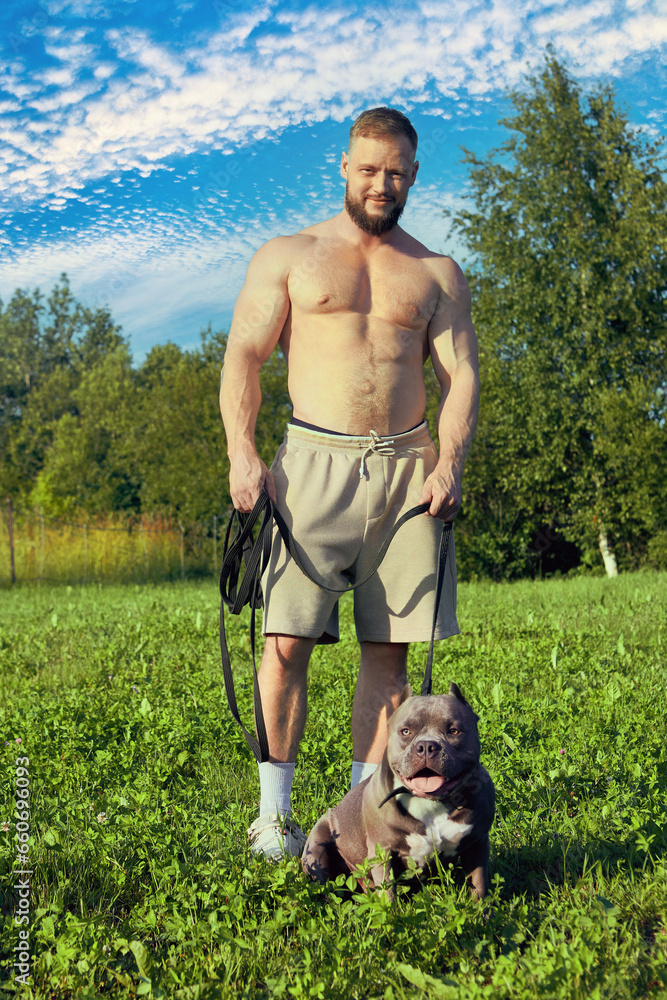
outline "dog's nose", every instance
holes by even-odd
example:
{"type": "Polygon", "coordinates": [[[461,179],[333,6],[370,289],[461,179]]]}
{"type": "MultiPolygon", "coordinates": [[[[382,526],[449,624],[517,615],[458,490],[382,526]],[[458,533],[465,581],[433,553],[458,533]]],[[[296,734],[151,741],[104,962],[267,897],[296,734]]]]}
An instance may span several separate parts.
{"type": "Polygon", "coordinates": [[[427,760],[432,757],[437,755],[440,752],[441,748],[439,743],[435,741],[419,741],[415,746],[415,750],[418,755],[425,758],[427,760]]]}

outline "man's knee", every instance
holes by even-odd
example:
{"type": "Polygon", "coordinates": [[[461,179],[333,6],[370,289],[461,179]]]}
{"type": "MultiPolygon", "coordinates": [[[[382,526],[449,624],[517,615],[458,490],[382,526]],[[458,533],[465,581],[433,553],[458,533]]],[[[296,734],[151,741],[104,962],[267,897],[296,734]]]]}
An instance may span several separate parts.
{"type": "Polygon", "coordinates": [[[384,675],[391,674],[400,679],[406,676],[408,647],[410,646],[406,643],[365,642],[361,642],[361,666],[364,671],[378,672],[384,675]]]}
{"type": "Polygon", "coordinates": [[[269,663],[275,667],[281,667],[285,670],[302,670],[307,668],[310,657],[316,641],[315,639],[279,634],[266,634],[262,665],[269,663]]]}

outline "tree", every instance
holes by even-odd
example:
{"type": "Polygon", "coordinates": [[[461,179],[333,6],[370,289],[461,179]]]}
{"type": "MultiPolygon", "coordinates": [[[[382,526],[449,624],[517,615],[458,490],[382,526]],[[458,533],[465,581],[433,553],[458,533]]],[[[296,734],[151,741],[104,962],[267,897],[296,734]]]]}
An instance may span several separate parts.
{"type": "Polygon", "coordinates": [[[122,344],[101,355],[82,374],[79,383],[71,392],[72,412],[65,412],[55,421],[50,445],[29,500],[49,514],[62,514],[81,509],[93,515],[121,510],[137,511],[139,507],[139,485],[134,458],[128,446],[137,411],[136,387],[129,349],[122,344]]]}
{"type": "Polygon", "coordinates": [[[472,281],[476,323],[481,343],[482,403],[480,429],[467,466],[463,532],[469,544],[490,543],[497,576],[531,566],[531,540],[540,525],[556,528],[589,559],[597,544],[612,574],[618,558],[636,562],[651,537],[667,527],[667,407],[665,358],[667,343],[667,250],[663,226],[667,208],[667,186],[658,166],[659,149],[631,128],[608,86],[585,96],[550,50],[541,71],[510,96],[515,114],[501,123],[512,133],[502,146],[481,159],[466,151],[474,207],[456,214],[452,223],[473,251],[472,281]]]}
{"type": "Polygon", "coordinates": [[[127,352],[126,342],[106,309],[87,309],[76,302],[71,292],[67,276],[63,274],[59,283],[53,289],[45,306],[39,289],[30,294],[18,288],[5,310],[0,307],[0,489],[26,502],[43,466],[60,420],[66,416],[76,419],[78,412],[75,393],[82,380],[101,359],[117,350],[127,352]]]}
{"type": "MultiPolygon", "coordinates": [[[[221,367],[226,345],[226,334],[207,331],[203,333],[201,350],[184,352],[172,343],[153,347],[138,372],[139,409],[129,448],[134,456],[141,485],[141,510],[177,513],[190,522],[230,510],[229,465],[218,400],[221,367]]],[[[263,367],[261,375],[263,402],[256,428],[257,447],[264,460],[270,463],[282,438],[291,409],[286,389],[286,366],[280,355],[276,351],[263,367]]]]}

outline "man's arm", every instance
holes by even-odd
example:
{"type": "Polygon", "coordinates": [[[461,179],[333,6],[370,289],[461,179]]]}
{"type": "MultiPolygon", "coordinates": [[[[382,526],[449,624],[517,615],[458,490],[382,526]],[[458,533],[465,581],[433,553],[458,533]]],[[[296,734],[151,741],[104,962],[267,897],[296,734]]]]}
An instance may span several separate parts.
{"type": "Polygon", "coordinates": [[[428,513],[445,521],[452,520],[461,506],[461,483],[465,458],[476,429],[479,400],[478,345],[470,313],[470,292],[460,267],[447,258],[439,302],[428,328],[429,348],[434,370],[441,388],[441,402],[438,415],[439,458],[436,468],[426,480],[420,502],[432,501],[428,513]]]}
{"type": "Polygon", "coordinates": [[[287,287],[289,268],[289,237],[279,237],[264,245],[254,256],[249,266],[244,285],[236,302],[221,375],[220,408],[226,433],[230,468],[230,491],[233,504],[240,512],[252,510],[263,486],[275,501],[275,490],[271,473],[258,456],[255,444],[255,426],[261,402],[259,374],[261,367],[276,346],[288,316],[290,304],[287,287]]]}

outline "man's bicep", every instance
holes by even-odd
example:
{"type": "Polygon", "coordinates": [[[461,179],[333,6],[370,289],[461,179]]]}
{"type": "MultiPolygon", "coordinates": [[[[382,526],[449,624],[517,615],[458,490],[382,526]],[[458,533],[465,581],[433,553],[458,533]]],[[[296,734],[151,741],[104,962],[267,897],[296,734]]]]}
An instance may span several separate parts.
{"type": "Polygon", "coordinates": [[[228,340],[227,351],[240,352],[256,357],[260,363],[266,360],[276,346],[288,316],[290,303],[287,286],[288,268],[285,264],[285,254],[279,254],[275,239],[261,248],[251,260],[243,287],[236,302],[228,340]]]}
{"type": "Polygon", "coordinates": [[[478,343],[470,312],[470,294],[466,283],[464,288],[459,288],[457,298],[453,298],[443,291],[439,304],[428,328],[429,350],[436,377],[443,387],[448,387],[454,377],[463,368],[478,371],[478,343]]]}

